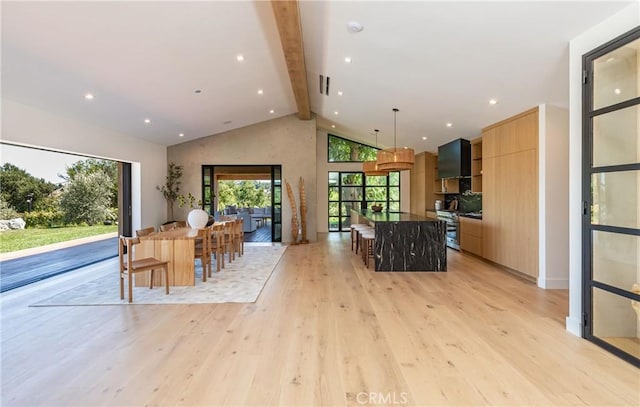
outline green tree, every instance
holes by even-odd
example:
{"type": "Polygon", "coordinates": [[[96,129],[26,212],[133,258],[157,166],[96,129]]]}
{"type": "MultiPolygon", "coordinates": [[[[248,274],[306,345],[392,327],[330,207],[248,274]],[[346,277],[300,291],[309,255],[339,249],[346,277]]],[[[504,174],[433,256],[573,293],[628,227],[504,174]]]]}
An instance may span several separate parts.
{"type": "Polygon", "coordinates": [[[111,192],[111,202],[110,206],[116,208],[118,207],[118,163],[115,161],[91,158],[79,161],[70,166],[66,166],[66,175],[58,175],[62,178],[67,181],[74,179],[77,175],[82,174],[86,175],[101,172],[105,174],[108,178],[108,185],[111,192]]]}
{"type": "Polygon", "coordinates": [[[109,176],[105,173],[101,171],[86,173],[77,173],[68,182],[63,191],[60,202],[61,209],[64,213],[64,219],[66,224],[78,224],[85,223],[89,225],[93,225],[106,220],[109,216],[109,208],[111,203],[112,195],[109,176]]]}
{"type": "Polygon", "coordinates": [[[5,163],[0,169],[0,194],[10,207],[14,208],[17,212],[26,212],[30,209],[28,200],[31,199],[31,209],[38,209],[43,200],[53,192],[58,186],[41,178],[36,178],[25,171],[10,163],[5,163]]]}

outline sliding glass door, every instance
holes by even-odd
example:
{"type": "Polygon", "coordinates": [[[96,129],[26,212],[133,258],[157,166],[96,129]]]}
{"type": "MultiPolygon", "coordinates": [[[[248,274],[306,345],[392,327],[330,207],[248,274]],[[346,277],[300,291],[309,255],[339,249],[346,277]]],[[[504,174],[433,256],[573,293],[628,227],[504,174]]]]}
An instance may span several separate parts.
{"type": "Polygon", "coordinates": [[[640,367],[640,28],[635,30],[591,52],[584,57],[583,166],[583,259],[584,337],[640,367]]]}

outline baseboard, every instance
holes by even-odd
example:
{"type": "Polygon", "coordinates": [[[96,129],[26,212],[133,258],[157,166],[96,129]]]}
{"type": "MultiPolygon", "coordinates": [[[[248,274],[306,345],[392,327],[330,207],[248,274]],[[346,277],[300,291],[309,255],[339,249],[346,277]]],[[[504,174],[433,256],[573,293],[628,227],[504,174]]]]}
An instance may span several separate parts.
{"type": "Polygon", "coordinates": [[[566,330],[572,334],[579,337],[582,337],[582,323],[580,319],[571,318],[572,317],[566,317],[566,330]]]}
{"type": "Polygon", "coordinates": [[[543,277],[538,277],[537,283],[538,287],[545,289],[569,289],[569,280],[564,278],[560,279],[552,279],[554,278],[546,279],[541,278],[543,277]]]}

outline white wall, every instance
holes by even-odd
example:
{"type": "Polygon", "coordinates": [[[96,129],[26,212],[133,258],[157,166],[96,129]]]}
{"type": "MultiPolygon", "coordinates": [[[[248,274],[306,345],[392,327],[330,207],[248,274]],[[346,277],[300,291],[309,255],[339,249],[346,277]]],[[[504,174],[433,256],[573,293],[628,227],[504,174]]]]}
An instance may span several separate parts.
{"type": "Polygon", "coordinates": [[[569,250],[570,290],[569,315],[566,320],[567,330],[576,335],[580,336],[582,332],[582,264],[581,260],[582,252],[581,242],[582,238],[582,204],[581,193],[582,169],[582,56],[586,53],[632,29],[640,24],[640,4],[636,2],[575,38],[570,43],[569,79],[570,101],[570,136],[569,169],[570,178],[569,187],[569,250]]]}
{"type": "Polygon", "coordinates": [[[547,289],[569,289],[569,230],[568,226],[569,202],[568,190],[569,186],[569,167],[567,159],[569,155],[569,110],[551,105],[539,105],[539,143],[538,147],[539,165],[539,265],[538,286],[547,289]]]}
{"type": "MultiPolygon", "coordinates": [[[[331,171],[362,171],[362,163],[342,163],[328,162],[328,153],[327,149],[328,143],[328,131],[321,129],[317,129],[317,169],[316,171],[318,179],[317,186],[317,218],[318,232],[324,233],[328,233],[328,173],[331,171]]],[[[410,171],[402,171],[400,174],[400,189],[401,211],[406,212],[410,212],[410,171]]]]}
{"type": "Polygon", "coordinates": [[[75,153],[99,158],[110,159],[132,163],[133,205],[133,230],[144,226],[156,226],[162,223],[165,217],[165,201],[155,187],[164,183],[166,172],[166,147],[82,122],[57,115],[2,98],[2,141],[28,146],[44,148],[56,151],[75,153]]]}
{"type": "MultiPolygon", "coordinates": [[[[291,217],[292,213],[284,182],[288,181],[294,193],[299,217],[300,196],[298,192],[299,176],[304,179],[307,204],[307,236],[310,241],[316,240],[316,176],[316,120],[299,120],[295,115],[290,115],[169,147],[167,153],[168,161],[183,166],[182,189],[183,193],[191,192],[194,196],[200,196],[201,186],[201,165],[282,165],[283,196],[282,215],[282,242],[291,242],[291,217]]],[[[175,206],[175,219],[186,219],[188,209],[175,206]]]]}

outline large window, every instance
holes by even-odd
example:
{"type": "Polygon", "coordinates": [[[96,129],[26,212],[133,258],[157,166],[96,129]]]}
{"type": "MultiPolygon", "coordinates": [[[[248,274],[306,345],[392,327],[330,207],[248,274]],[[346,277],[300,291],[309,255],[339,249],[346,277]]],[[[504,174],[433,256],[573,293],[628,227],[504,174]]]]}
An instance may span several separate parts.
{"type": "Polygon", "coordinates": [[[370,146],[359,143],[329,134],[328,139],[328,162],[359,162],[375,160],[377,155],[378,149],[370,146]]]}
{"type": "Polygon", "coordinates": [[[351,209],[368,209],[375,203],[381,204],[386,211],[395,212],[400,212],[400,172],[393,172],[386,176],[366,176],[361,172],[329,172],[329,200],[328,204],[329,218],[329,231],[348,231],[351,223],[351,209]]]}

